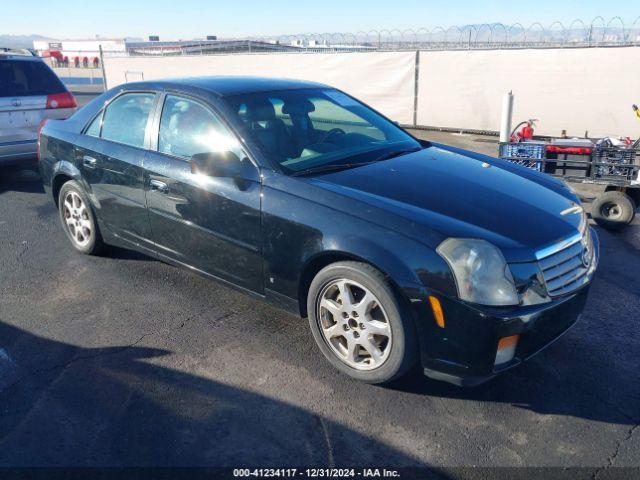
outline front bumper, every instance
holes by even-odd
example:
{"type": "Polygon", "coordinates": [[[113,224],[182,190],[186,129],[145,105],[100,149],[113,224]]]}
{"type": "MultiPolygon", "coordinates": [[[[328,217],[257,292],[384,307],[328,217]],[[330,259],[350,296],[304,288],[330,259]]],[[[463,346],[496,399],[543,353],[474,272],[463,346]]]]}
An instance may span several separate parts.
{"type": "Polygon", "coordinates": [[[474,386],[485,382],[500,373],[522,363],[555,341],[577,322],[584,308],[588,294],[589,285],[570,296],[547,304],[520,308],[507,312],[496,309],[478,309],[454,300],[440,299],[447,319],[446,327],[441,333],[434,331],[433,335],[441,334],[438,343],[429,345],[423,342],[422,356],[424,373],[429,377],[462,386],[474,386]],[[514,358],[509,363],[494,365],[499,339],[514,335],[520,335],[514,358]]]}
{"type": "MultiPolygon", "coordinates": [[[[504,308],[473,305],[448,296],[435,295],[440,301],[445,320],[445,328],[440,328],[435,320],[428,297],[431,293],[423,288],[407,290],[413,307],[420,344],[422,367],[428,377],[462,386],[474,386],[482,383],[528,359],[555,341],[577,322],[583,311],[599,259],[599,243],[596,235],[593,231],[593,252],[592,267],[585,278],[586,282],[582,287],[569,294],[554,299],[548,303],[504,308]],[[515,355],[509,362],[495,365],[499,340],[519,334],[515,355]]],[[[537,264],[520,264],[523,268],[511,268],[517,278],[523,274],[530,277],[537,264]]]]}

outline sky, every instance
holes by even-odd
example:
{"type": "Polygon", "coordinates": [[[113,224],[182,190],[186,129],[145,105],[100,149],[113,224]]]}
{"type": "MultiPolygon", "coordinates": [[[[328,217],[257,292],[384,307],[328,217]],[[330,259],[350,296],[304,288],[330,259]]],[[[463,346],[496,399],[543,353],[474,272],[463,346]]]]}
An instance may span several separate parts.
{"type": "Polygon", "coordinates": [[[231,1],[199,0],[0,0],[0,34],[21,35],[38,34],[55,38],[93,38],[96,34],[105,37],[144,37],[155,33],[165,40],[189,39],[211,35],[222,37],[234,37],[304,33],[354,32],[375,29],[413,29],[500,22],[507,24],[520,23],[526,26],[538,21],[547,26],[556,20],[568,25],[575,19],[581,19],[588,25],[597,15],[609,19],[619,15],[629,25],[640,16],[640,2],[636,0],[495,0],[491,1],[483,0],[298,0],[294,1],[274,0],[237,0],[231,1]]]}

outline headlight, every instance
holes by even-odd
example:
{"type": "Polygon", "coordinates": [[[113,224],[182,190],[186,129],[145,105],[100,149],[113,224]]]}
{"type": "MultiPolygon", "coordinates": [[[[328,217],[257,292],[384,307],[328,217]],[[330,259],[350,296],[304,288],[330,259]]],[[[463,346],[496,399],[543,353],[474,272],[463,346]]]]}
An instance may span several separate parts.
{"type": "Polygon", "coordinates": [[[463,300],[478,304],[494,306],[519,305],[519,301],[514,282],[511,272],[500,250],[485,240],[448,238],[436,250],[447,262],[452,269],[457,285],[459,297],[463,300]]]}

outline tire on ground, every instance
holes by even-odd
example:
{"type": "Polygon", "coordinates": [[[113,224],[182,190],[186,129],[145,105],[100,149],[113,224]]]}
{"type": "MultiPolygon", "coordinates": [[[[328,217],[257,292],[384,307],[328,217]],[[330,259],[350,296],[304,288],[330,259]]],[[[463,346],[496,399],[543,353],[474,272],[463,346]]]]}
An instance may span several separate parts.
{"type": "Polygon", "coordinates": [[[372,384],[381,384],[390,382],[397,379],[407,372],[415,363],[418,349],[414,323],[411,316],[403,302],[399,301],[391,286],[383,274],[373,266],[360,262],[346,261],[332,264],[321,270],[313,280],[310,286],[307,300],[308,318],[314,338],[320,350],[330,363],[337,369],[355,379],[372,384]],[[345,279],[354,281],[367,288],[379,300],[385,312],[390,326],[392,339],[390,352],[382,365],[371,370],[360,370],[347,364],[341,360],[328,344],[322,331],[321,320],[318,316],[320,297],[325,287],[339,279],[345,279]]]}
{"type": "Polygon", "coordinates": [[[592,205],[591,217],[602,227],[611,230],[618,230],[624,228],[634,219],[636,206],[632,199],[628,195],[623,192],[617,191],[607,191],[596,198],[592,205]]]}
{"type": "Polygon", "coordinates": [[[89,200],[82,187],[76,180],[70,180],[63,184],[58,195],[58,206],[61,223],[64,231],[74,248],[79,252],[90,255],[96,255],[104,250],[104,244],[89,200]],[[78,194],[85,206],[88,218],[92,226],[92,231],[89,242],[85,245],[79,245],[72,237],[66,222],[65,216],[64,201],[65,196],[72,191],[78,194]]]}

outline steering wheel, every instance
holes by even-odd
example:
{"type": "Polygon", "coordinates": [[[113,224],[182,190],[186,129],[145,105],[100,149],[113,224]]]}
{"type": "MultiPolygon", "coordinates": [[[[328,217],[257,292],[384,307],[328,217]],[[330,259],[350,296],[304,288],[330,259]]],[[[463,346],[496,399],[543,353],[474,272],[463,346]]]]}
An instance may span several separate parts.
{"type": "Polygon", "coordinates": [[[334,135],[339,133],[344,135],[346,133],[343,129],[339,128],[333,128],[324,134],[323,137],[316,143],[323,143],[329,138],[334,135]]]}

